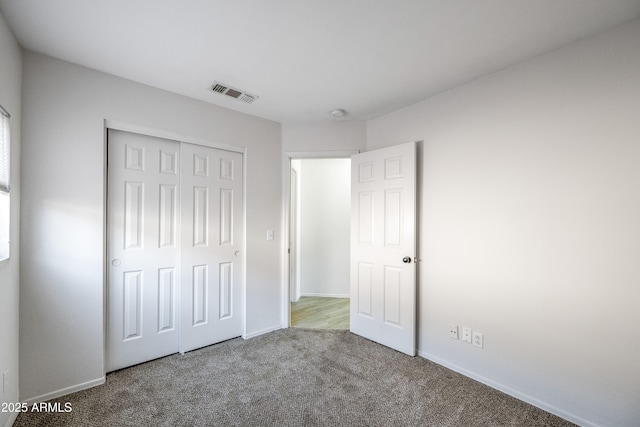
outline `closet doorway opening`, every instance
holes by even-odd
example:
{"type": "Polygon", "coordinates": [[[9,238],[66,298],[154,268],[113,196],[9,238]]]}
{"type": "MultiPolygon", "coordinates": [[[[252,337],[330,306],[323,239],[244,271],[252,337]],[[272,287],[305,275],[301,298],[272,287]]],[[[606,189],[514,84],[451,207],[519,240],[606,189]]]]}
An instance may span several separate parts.
{"type": "Polygon", "coordinates": [[[290,327],[319,329],[349,329],[350,303],[349,305],[350,280],[351,162],[351,158],[291,158],[290,167],[289,230],[289,281],[290,327]]]}

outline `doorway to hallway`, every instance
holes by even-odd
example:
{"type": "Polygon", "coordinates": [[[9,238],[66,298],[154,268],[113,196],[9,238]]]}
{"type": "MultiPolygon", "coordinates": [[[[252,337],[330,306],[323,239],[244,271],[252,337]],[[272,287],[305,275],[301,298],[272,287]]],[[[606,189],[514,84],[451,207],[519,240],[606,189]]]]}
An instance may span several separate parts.
{"type": "MultiPolygon", "coordinates": [[[[415,141],[351,155],[350,191],[349,258],[350,332],[364,337],[412,356],[416,355],[416,313],[417,243],[416,223],[417,145],[415,141]]],[[[290,302],[301,295],[301,280],[287,281],[286,299],[283,308],[283,323],[290,327],[290,302]]],[[[287,153],[289,170],[285,177],[286,183],[290,182],[291,166],[297,156],[287,153]]],[[[286,258],[286,265],[298,261],[299,253],[295,253],[286,258]]],[[[296,232],[291,233],[287,226],[286,233],[296,237],[296,232]]],[[[347,157],[336,153],[334,158],[347,157]]],[[[299,191],[297,195],[307,194],[307,191],[299,191]]],[[[341,247],[333,242],[333,248],[341,247]]],[[[290,188],[287,184],[286,190],[290,194],[290,188]]],[[[288,250],[291,243],[287,238],[288,250]]],[[[290,216],[287,211],[287,225],[290,216]]],[[[299,263],[294,269],[299,270],[299,263]]]]}
{"type": "Polygon", "coordinates": [[[289,264],[290,306],[290,326],[295,327],[330,329],[349,329],[350,257],[350,228],[351,202],[350,185],[351,163],[350,158],[315,159],[291,159],[290,209],[289,216],[289,240],[290,260],[289,264]]]}

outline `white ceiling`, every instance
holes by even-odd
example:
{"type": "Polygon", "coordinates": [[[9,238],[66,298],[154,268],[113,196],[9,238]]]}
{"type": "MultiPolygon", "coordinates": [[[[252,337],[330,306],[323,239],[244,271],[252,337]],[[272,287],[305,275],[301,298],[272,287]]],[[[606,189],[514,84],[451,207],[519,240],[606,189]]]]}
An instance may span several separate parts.
{"type": "Polygon", "coordinates": [[[0,9],[24,48],[232,109],[281,122],[330,121],[329,110],[343,107],[349,114],[341,120],[364,120],[374,118],[584,37],[640,17],[640,0],[187,0],[0,0],[0,9]],[[211,91],[214,80],[259,96],[258,100],[249,105],[211,91]]]}

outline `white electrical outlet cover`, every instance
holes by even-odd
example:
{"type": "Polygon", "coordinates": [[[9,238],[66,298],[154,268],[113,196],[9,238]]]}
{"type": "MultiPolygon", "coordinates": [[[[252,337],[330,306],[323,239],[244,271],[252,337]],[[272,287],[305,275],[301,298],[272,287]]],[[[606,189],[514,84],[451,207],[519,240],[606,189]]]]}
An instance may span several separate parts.
{"type": "Polygon", "coordinates": [[[478,332],[473,332],[473,345],[480,348],[483,348],[483,334],[478,332]]]}
{"type": "Polygon", "coordinates": [[[458,339],[458,326],[450,326],[449,331],[449,337],[453,339],[458,339]]]}
{"type": "Polygon", "coordinates": [[[465,327],[463,327],[462,330],[462,340],[466,342],[471,343],[472,341],[472,332],[471,328],[465,327]]]}

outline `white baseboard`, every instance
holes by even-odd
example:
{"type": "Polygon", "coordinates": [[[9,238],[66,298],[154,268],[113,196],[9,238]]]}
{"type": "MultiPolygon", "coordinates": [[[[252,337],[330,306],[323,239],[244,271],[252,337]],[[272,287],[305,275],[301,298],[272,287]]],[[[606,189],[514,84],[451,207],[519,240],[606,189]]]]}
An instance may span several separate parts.
{"type": "Polygon", "coordinates": [[[105,383],[107,377],[103,376],[94,380],[62,389],[35,397],[27,399],[21,401],[30,405],[37,403],[42,402],[59,397],[76,392],[82,390],[94,387],[105,383]]]}
{"type": "Polygon", "coordinates": [[[465,376],[471,378],[488,386],[503,392],[509,395],[560,417],[583,427],[599,427],[599,425],[584,419],[574,414],[568,412],[531,396],[497,382],[439,358],[426,352],[418,351],[418,355],[435,363],[445,367],[465,376]]]}
{"type": "Polygon", "coordinates": [[[302,293],[301,296],[313,296],[317,297],[338,298],[348,298],[351,296],[348,294],[338,294],[318,293],[302,293]]]}
{"type": "Polygon", "coordinates": [[[278,330],[283,329],[283,325],[278,325],[258,331],[242,335],[242,338],[246,340],[247,339],[253,338],[264,334],[278,330]]]}

